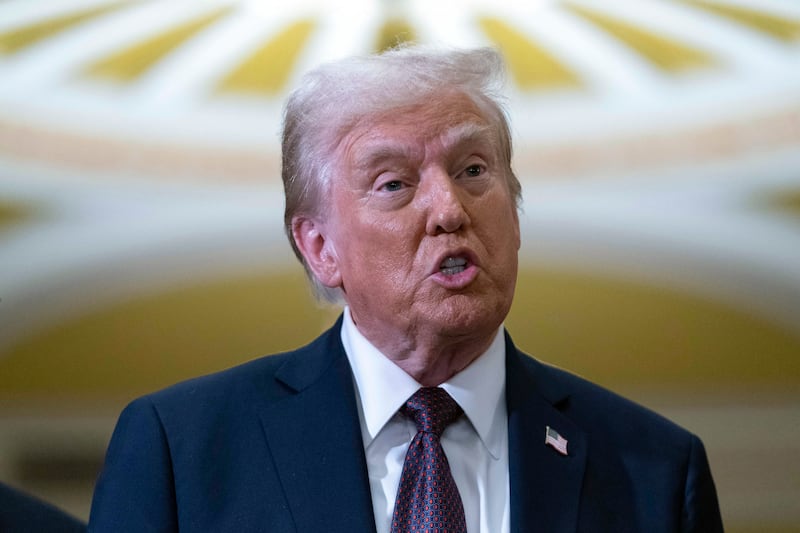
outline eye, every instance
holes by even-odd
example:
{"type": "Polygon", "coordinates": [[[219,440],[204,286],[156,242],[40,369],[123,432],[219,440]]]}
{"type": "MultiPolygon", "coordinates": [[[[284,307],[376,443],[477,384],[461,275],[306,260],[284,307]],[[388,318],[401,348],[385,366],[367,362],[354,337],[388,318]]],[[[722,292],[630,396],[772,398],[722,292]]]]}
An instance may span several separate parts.
{"type": "Polygon", "coordinates": [[[381,186],[382,189],[391,192],[398,191],[403,188],[403,183],[399,180],[393,180],[387,182],[381,186]]]}
{"type": "Polygon", "coordinates": [[[464,172],[466,176],[471,177],[477,177],[483,173],[483,167],[479,165],[475,164],[476,165],[471,165],[466,168],[464,172]]]}

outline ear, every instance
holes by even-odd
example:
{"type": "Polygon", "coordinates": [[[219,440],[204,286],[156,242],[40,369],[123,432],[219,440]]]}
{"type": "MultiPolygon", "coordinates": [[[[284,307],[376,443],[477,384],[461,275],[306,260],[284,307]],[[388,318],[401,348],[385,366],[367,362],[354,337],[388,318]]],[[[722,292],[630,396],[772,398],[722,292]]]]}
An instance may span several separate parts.
{"type": "Polygon", "coordinates": [[[340,287],[342,283],[336,252],[332,241],[328,238],[323,225],[315,219],[302,216],[297,216],[292,219],[291,227],[294,240],[309,268],[323,285],[330,288],[340,287]]]}

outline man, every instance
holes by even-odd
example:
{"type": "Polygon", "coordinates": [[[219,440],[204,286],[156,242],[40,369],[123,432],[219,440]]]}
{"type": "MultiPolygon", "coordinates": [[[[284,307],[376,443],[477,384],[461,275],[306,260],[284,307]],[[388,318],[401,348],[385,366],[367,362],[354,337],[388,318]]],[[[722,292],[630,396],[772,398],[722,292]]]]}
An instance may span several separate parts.
{"type": "Polygon", "coordinates": [[[520,236],[517,212],[521,188],[512,171],[509,128],[496,96],[503,63],[491,50],[440,52],[411,47],[378,56],[350,59],[321,67],[306,76],[287,102],[282,153],[287,235],[320,296],[347,305],[334,327],[303,349],[260,359],[221,373],[183,383],[133,402],[121,415],[95,495],[90,523],[92,531],[218,531],[337,532],[468,531],[472,533],[597,531],[606,532],[722,532],[714,486],[700,439],[658,416],[566,372],[545,365],[519,352],[502,328],[514,294],[520,236]]]}

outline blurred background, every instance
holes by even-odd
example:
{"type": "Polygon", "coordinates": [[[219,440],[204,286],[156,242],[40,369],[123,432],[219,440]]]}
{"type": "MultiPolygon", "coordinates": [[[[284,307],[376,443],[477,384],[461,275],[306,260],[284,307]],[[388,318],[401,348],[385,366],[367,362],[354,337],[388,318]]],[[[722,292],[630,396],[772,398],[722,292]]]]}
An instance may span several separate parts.
{"type": "Polygon", "coordinates": [[[371,53],[407,40],[451,46],[495,46],[503,52],[508,66],[508,104],[515,141],[514,167],[523,184],[521,272],[515,304],[507,324],[518,345],[540,359],[571,369],[664,413],[700,435],[707,445],[728,532],[800,532],[800,4],[795,0],[348,1],[297,0],[280,5],[262,0],[0,0],[0,480],[30,491],[85,519],[109,435],[120,409],[134,397],[175,382],[308,342],[334,320],[338,312],[315,305],[283,234],[278,142],[283,99],[301,74],[320,62],[348,55],[371,53]]]}

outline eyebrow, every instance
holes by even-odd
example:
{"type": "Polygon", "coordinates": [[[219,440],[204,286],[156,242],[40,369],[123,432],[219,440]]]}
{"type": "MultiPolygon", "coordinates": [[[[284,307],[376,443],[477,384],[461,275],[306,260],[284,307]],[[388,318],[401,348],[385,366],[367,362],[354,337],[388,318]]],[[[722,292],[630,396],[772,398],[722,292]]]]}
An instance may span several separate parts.
{"type": "MultiPolygon", "coordinates": [[[[488,142],[492,149],[497,149],[497,142],[494,134],[496,130],[489,125],[472,122],[464,122],[445,130],[440,136],[446,151],[474,142],[488,142]]],[[[404,159],[409,157],[409,148],[393,142],[381,140],[360,150],[356,154],[355,167],[360,168],[369,168],[382,162],[397,159],[404,159]]]]}
{"type": "Polygon", "coordinates": [[[479,141],[487,141],[493,148],[497,145],[494,133],[495,129],[489,125],[472,122],[464,122],[450,128],[444,132],[441,136],[444,146],[448,149],[472,142],[479,141]]]}
{"type": "Polygon", "coordinates": [[[372,167],[384,161],[404,158],[408,156],[408,149],[391,142],[384,142],[382,141],[357,152],[354,167],[363,169],[372,167]]]}

